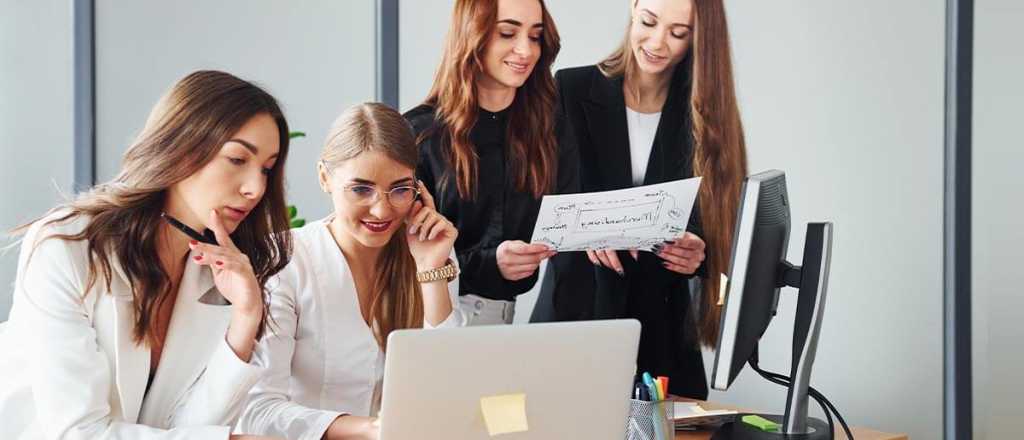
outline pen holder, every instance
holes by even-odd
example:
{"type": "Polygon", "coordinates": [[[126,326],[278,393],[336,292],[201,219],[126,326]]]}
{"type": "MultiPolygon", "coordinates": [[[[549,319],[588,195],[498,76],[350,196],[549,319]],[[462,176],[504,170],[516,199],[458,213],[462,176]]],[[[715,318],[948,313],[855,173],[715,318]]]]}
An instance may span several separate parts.
{"type": "Polygon", "coordinates": [[[630,399],[630,411],[627,426],[626,440],[672,440],[674,436],[674,402],[669,400],[649,401],[630,399]]]}

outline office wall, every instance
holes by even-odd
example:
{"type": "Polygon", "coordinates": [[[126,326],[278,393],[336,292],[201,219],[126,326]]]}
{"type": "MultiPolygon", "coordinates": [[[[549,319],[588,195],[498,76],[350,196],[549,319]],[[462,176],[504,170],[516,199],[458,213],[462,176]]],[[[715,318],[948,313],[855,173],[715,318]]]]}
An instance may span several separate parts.
{"type": "MultiPolygon", "coordinates": [[[[751,171],[773,168],[787,170],[794,225],[790,241],[790,259],[800,264],[806,222],[827,220],[836,223],[828,300],[812,382],[836,404],[850,423],[910,434],[912,438],[939,438],[942,433],[942,192],[944,4],[919,0],[902,2],[785,1],[728,3],[740,99],[748,143],[751,171]]],[[[762,341],[762,365],[772,371],[788,371],[793,321],[796,298],[792,289],[784,289],[778,315],[762,341]]],[[[713,398],[778,410],[785,398],[780,389],[745,370],[728,393],[713,393],[713,398]]]]}
{"type": "MultiPolygon", "coordinates": [[[[738,90],[747,137],[751,172],[775,168],[787,171],[794,221],[789,254],[799,265],[806,222],[832,220],[836,227],[831,283],[813,384],[830,397],[852,424],[908,433],[915,438],[941,437],[942,164],[944,4],[926,1],[808,2],[791,0],[770,2],[727,2],[738,90]]],[[[407,110],[425,96],[438,61],[452,1],[417,2],[408,0],[401,2],[401,107],[407,110]]],[[[564,41],[557,67],[594,63],[619,43],[626,20],[624,2],[548,1],[564,41]]],[[[762,365],[770,370],[785,371],[789,366],[795,291],[785,288],[778,316],[762,341],[762,365]]],[[[768,411],[781,412],[786,393],[745,370],[727,393],[713,392],[710,398],[768,411]]],[[[533,295],[524,296],[517,321],[526,314],[533,295]]],[[[706,356],[706,367],[710,367],[714,357],[706,356]]]]}
{"type": "Polygon", "coordinates": [[[1018,129],[1024,95],[1024,55],[1019,48],[1024,36],[1019,24],[1024,20],[1024,3],[1012,0],[980,0],[975,3],[975,40],[973,164],[973,325],[975,396],[975,439],[1019,438],[1019,419],[1024,410],[1021,398],[1024,393],[1024,382],[1019,375],[1024,359],[1021,349],[1024,331],[1020,324],[1021,311],[1024,307],[1024,298],[1021,294],[1024,277],[1019,265],[1024,259],[1024,232],[1022,228],[1024,186],[1019,168],[1024,161],[1024,147],[1018,129]]]}
{"type": "Polygon", "coordinates": [[[375,29],[374,0],[283,2],[267,0],[253,1],[236,0],[209,2],[194,0],[171,2],[150,0],[129,2],[96,0],[98,178],[104,180],[115,176],[123,153],[140,130],[153,104],[176,80],[197,69],[220,69],[259,83],[281,102],[292,130],[305,131],[309,137],[293,140],[286,168],[289,201],[298,206],[300,215],[312,221],[330,213],[330,201],[321,193],[314,169],[329,125],[347,106],[375,98],[375,29]]]}
{"type": "MultiPolygon", "coordinates": [[[[43,213],[60,199],[60,191],[69,192],[73,178],[72,64],[71,11],[69,2],[57,0],[24,1],[0,0],[0,80],[0,158],[0,210],[0,231],[6,231],[43,213]]],[[[9,312],[17,261],[18,247],[5,251],[0,250],[0,321],[6,320],[9,312]]],[[[11,241],[0,238],[0,248],[11,241]]]]}

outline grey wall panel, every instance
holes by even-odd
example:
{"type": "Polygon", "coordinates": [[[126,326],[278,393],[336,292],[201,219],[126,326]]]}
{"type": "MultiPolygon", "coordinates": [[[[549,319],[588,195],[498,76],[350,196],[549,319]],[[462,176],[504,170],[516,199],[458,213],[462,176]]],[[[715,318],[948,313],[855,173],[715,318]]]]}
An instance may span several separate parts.
{"type": "Polygon", "coordinates": [[[1020,168],[1024,161],[1024,144],[1020,137],[1021,104],[1024,100],[1024,55],[1019,48],[1024,35],[1019,23],[1024,22],[1024,3],[1013,0],[976,0],[975,5],[975,44],[973,163],[973,272],[974,424],[975,438],[980,440],[1018,438],[1020,414],[1024,414],[1024,380],[1020,375],[1024,357],[1021,347],[1024,334],[1021,318],[1024,307],[1024,273],[1020,267],[1024,257],[1024,203],[1024,188],[1020,168]]]}
{"type": "MultiPolygon", "coordinates": [[[[0,158],[0,210],[0,231],[5,231],[42,214],[62,198],[61,193],[71,193],[73,176],[72,62],[71,10],[69,2],[57,0],[24,1],[0,0],[0,90],[0,158]]],[[[0,321],[7,320],[16,268],[18,251],[16,247],[7,251],[0,251],[0,321]]],[[[2,239],[0,247],[10,242],[2,239]]]]}
{"type": "Polygon", "coordinates": [[[265,86],[282,104],[292,129],[305,131],[309,137],[294,140],[286,169],[290,202],[298,206],[300,214],[310,221],[331,212],[330,200],[321,193],[314,170],[329,124],[349,105],[375,99],[374,0],[289,2],[232,0],[212,2],[190,0],[182,2],[98,0],[96,6],[98,181],[109,179],[119,170],[121,157],[161,94],[186,73],[200,69],[221,69],[265,86]]]}

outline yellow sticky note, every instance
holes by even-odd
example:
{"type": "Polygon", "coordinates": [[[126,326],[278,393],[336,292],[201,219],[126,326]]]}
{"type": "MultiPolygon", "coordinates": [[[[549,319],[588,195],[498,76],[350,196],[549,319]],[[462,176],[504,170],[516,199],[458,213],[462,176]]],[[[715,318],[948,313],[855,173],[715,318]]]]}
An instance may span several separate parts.
{"type": "Polygon", "coordinates": [[[485,423],[490,436],[511,433],[529,431],[526,413],[526,395],[522,393],[484,397],[480,398],[481,409],[485,423]]]}

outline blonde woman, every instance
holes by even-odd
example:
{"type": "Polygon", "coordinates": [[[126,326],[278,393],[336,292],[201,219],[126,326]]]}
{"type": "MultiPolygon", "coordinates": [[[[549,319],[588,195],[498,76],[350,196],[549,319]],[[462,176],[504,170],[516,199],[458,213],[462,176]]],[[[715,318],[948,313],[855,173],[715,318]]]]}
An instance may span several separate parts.
{"type": "Polygon", "coordinates": [[[452,249],[458,234],[454,226],[434,209],[433,199],[415,177],[418,153],[410,126],[399,113],[382,104],[372,103],[351,107],[336,120],[328,136],[318,166],[319,182],[334,204],[333,215],[294,231],[296,253],[290,265],[267,287],[272,290],[271,331],[258,347],[255,362],[268,368],[268,374],[254,389],[240,423],[240,430],[297,439],[377,438],[373,416],[378,412],[387,336],[395,329],[461,326],[465,319],[454,306],[458,289],[454,281],[457,268],[452,249]]]}

